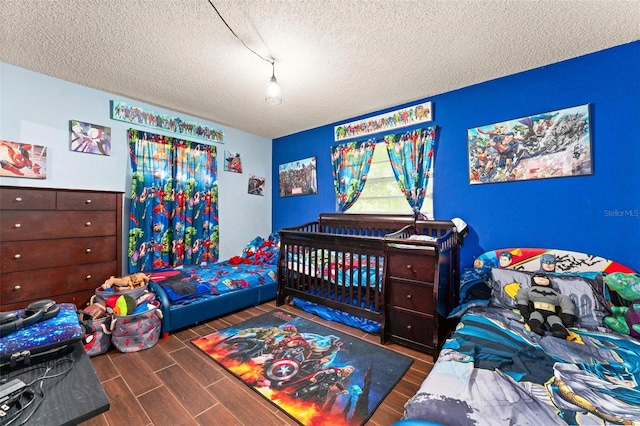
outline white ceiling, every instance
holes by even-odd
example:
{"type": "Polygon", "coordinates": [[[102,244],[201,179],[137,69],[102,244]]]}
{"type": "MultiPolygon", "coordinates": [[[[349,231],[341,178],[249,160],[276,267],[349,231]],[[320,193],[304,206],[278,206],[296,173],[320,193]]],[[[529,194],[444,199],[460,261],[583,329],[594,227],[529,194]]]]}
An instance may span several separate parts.
{"type": "Polygon", "coordinates": [[[266,84],[271,76],[271,65],[251,52],[229,31],[207,0],[0,0],[0,60],[62,79],[204,119],[269,138],[274,138],[402,104],[640,39],[640,0],[210,0],[241,40],[263,57],[275,60],[275,73],[283,92],[283,104],[274,107],[264,102],[266,84]]]}

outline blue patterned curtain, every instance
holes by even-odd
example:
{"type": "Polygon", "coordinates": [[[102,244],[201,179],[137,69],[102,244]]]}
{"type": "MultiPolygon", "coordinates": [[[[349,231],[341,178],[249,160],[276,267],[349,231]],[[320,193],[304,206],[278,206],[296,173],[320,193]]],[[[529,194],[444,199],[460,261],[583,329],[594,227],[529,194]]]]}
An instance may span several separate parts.
{"type": "Polygon", "coordinates": [[[132,178],[131,201],[129,223],[129,243],[128,247],[129,273],[151,270],[172,266],[196,264],[206,261],[216,261],[218,256],[217,172],[216,167],[216,148],[160,135],[129,129],[129,142],[132,178]]]}
{"type": "Polygon", "coordinates": [[[174,144],[175,160],[175,183],[176,202],[173,214],[174,238],[172,251],[173,255],[173,266],[199,264],[205,261],[216,261],[218,257],[218,242],[219,232],[217,203],[218,197],[216,157],[216,147],[182,140],[174,144]]]}
{"type": "Polygon", "coordinates": [[[338,212],[343,213],[351,207],[359,197],[364,186],[370,167],[376,143],[372,140],[360,143],[354,142],[331,147],[331,157],[333,169],[334,184],[338,205],[338,212]]]}
{"type": "Polygon", "coordinates": [[[423,218],[420,212],[426,193],[433,156],[435,139],[435,130],[432,126],[425,129],[417,129],[410,132],[385,136],[385,142],[393,171],[400,189],[404,194],[416,217],[423,218]]]}

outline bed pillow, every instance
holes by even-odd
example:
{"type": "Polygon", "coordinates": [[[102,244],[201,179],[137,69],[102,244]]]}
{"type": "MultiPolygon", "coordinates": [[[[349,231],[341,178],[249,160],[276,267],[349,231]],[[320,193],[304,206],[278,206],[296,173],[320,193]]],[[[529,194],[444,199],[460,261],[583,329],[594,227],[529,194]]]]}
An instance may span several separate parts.
{"type": "MultiPolygon", "coordinates": [[[[551,286],[562,294],[569,296],[575,305],[577,321],[576,326],[592,330],[603,326],[604,317],[611,314],[609,306],[604,296],[604,287],[601,278],[592,279],[580,276],[557,274],[547,274],[551,282],[551,286]]],[[[505,308],[512,309],[516,306],[515,296],[519,287],[527,288],[531,286],[531,276],[536,272],[528,272],[506,269],[492,268],[492,288],[491,303],[505,308]]]]}

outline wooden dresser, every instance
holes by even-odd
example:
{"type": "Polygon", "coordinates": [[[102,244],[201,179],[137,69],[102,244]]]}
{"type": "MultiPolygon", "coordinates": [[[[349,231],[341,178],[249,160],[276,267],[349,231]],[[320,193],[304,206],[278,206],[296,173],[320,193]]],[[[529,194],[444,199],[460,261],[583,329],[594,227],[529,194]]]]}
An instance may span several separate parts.
{"type": "Polygon", "coordinates": [[[122,262],[122,193],[97,191],[65,190],[0,186],[0,310],[4,311],[23,308],[33,301],[48,298],[60,303],[69,301],[79,307],[85,306],[97,287],[111,276],[121,276],[122,262]]]}
{"type": "MultiPolygon", "coordinates": [[[[443,290],[444,280],[449,281],[444,271],[436,275],[438,264],[438,256],[436,250],[432,247],[417,247],[412,249],[387,245],[385,280],[385,317],[383,325],[383,340],[389,340],[431,354],[436,358],[452,326],[451,321],[438,314],[438,289],[443,290]],[[437,282],[442,279],[442,283],[437,282]]],[[[450,286],[448,281],[445,286],[450,286]]]]}

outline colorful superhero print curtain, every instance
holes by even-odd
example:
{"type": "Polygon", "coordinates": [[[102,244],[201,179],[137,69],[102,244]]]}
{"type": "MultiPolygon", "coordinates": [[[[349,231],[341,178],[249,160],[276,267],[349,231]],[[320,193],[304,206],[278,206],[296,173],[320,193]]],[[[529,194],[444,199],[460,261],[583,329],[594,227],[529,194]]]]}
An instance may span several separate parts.
{"type": "Polygon", "coordinates": [[[335,190],[337,199],[339,213],[344,213],[353,205],[360,195],[365,184],[367,175],[369,171],[375,147],[375,140],[370,140],[362,143],[354,142],[331,147],[331,155],[335,190]]]}
{"type": "Polygon", "coordinates": [[[132,178],[128,255],[129,261],[129,273],[159,269],[163,267],[199,264],[206,261],[217,262],[219,252],[218,198],[216,156],[216,147],[142,131],[129,129],[129,142],[132,178]]]}
{"type": "Polygon", "coordinates": [[[398,184],[410,205],[416,217],[424,218],[420,211],[426,195],[434,149],[435,129],[431,127],[424,129],[418,129],[402,134],[385,135],[385,142],[393,171],[398,184]]]}

